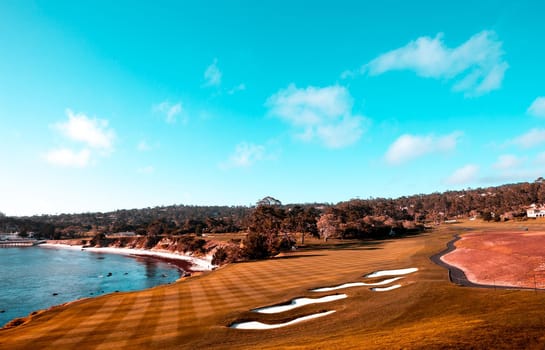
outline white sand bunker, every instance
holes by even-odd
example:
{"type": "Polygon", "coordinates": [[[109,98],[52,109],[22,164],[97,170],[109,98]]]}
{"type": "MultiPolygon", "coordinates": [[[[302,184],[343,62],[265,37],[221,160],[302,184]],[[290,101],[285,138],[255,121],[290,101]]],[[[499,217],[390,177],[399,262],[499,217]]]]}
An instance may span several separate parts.
{"type": "Polygon", "coordinates": [[[329,315],[335,312],[335,310],[331,310],[333,311],[328,311],[297,318],[288,322],[279,324],[266,324],[261,322],[255,321],[245,322],[239,323],[235,323],[230,326],[230,328],[241,329],[261,330],[274,329],[283,327],[288,326],[300,322],[329,315]]]}
{"type": "Polygon", "coordinates": [[[313,292],[328,292],[341,289],[354,287],[371,286],[378,286],[382,285],[389,284],[402,278],[404,277],[397,277],[389,279],[373,283],[357,282],[350,283],[346,283],[341,285],[330,287],[326,287],[314,289],[310,290],[313,292]]]}
{"type": "Polygon", "coordinates": [[[306,305],[318,303],[322,303],[329,302],[346,298],[348,296],[345,294],[339,294],[335,295],[326,296],[321,298],[301,298],[293,299],[290,304],[259,308],[251,310],[260,313],[269,314],[278,313],[294,309],[306,305]]]}
{"type": "Polygon", "coordinates": [[[370,278],[375,277],[392,276],[396,276],[409,274],[418,271],[418,268],[405,268],[407,269],[387,270],[377,271],[372,273],[365,276],[363,277],[370,278]]]}
{"type": "Polygon", "coordinates": [[[378,292],[384,292],[393,290],[401,287],[401,285],[400,284],[396,284],[388,287],[385,287],[371,288],[371,291],[378,292]]]}

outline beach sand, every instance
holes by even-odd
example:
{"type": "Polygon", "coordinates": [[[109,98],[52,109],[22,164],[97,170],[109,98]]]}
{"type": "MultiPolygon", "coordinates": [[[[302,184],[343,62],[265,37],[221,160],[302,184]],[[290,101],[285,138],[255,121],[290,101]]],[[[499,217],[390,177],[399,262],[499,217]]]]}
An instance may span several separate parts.
{"type": "Polygon", "coordinates": [[[49,248],[54,248],[78,250],[97,253],[118,254],[130,256],[149,258],[173,264],[184,271],[189,273],[194,272],[209,271],[217,267],[211,264],[212,259],[211,255],[204,257],[195,257],[195,256],[179,254],[168,251],[153,250],[126,248],[104,247],[99,248],[95,247],[84,247],[81,245],[72,245],[56,243],[46,243],[40,245],[40,247],[49,248]]]}

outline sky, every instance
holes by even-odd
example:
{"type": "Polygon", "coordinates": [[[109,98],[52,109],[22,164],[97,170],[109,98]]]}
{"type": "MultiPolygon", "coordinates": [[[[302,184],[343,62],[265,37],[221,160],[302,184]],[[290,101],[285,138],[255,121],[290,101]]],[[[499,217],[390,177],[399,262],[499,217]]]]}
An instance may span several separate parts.
{"type": "Polygon", "coordinates": [[[52,1],[2,0],[0,4],[0,212],[10,215],[74,213],[173,205],[252,205],[267,195],[286,203],[337,202],[356,198],[389,197],[491,186],[533,180],[545,174],[545,25],[542,18],[544,1],[313,1],[172,1],[52,1]]]}

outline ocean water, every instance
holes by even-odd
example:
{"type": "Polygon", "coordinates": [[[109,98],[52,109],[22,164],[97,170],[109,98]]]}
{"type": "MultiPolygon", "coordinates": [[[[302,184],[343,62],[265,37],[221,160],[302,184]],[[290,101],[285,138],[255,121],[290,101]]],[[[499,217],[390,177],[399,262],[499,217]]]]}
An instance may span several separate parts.
{"type": "Polygon", "coordinates": [[[83,251],[76,249],[48,248],[36,246],[35,247],[7,248],[0,248],[0,327],[14,318],[26,316],[34,311],[86,297],[92,297],[119,291],[129,291],[145,289],[162,284],[172,283],[180,277],[180,271],[173,265],[148,258],[131,257],[114,254],[108,254],[83,251]]]}

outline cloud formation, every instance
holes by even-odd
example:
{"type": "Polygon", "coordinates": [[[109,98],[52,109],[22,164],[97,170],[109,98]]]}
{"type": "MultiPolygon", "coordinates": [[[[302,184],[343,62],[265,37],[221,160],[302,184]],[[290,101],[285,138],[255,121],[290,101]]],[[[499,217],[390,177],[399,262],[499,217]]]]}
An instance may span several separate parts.
{"type": "Polygon", "coordinates": [[[154,112],[163,114],[165,117],[165,121],[170,124],[177,122],[177,117],[182,111],[182,106],[181,102],[173,104],[167,101],[164,101],[152,107],[154,112]]]}
{"type": "Polygon", "coordinates": [[[531,148],[539,145],[545,142],[545,129],[534,128],[522,135],[512,140],[511,143],[515,144],[523,148],[531,148]]]}
{"type": "Polygon", "coordinates": [[[493,168],[501,170],[510,170],[515,169],[521,166],[524,161],[524,160],[517,157],[518,156],[510,155],[500,155],[497,162],[493,165],[493,168]]]}
{"type": "Polygon", "coordinates": [[[148,143],[146,140],[141,140],[137,145],[137,150],[141,152],[146,152],[152,150],[152,148],[148,143]]]}
{"type": "Polygon", "coordinates": [[[445,153],[455,149],[461,134],[460,132],[455,132],[448,135],[438,137],[433,135],[421,136],[406,134],[402,135],[395,141],[392,144],[386,152],[385,159],[388,164],[394,165],[398,165],[425,155],[435,153],[445,153]]]}
{"type": "Polygon", "coordinates": [[[115,139],[115,133],[112,129],[108,127],[109,121],[95,118],[90,118],[83,113],[75,113],[70,109],[66,109],[67,121],[53,124],[52,128],[61,134],[66,140],[80,147],[80,150],[74,150],[74,146],[70,147],[61,147],[48,151],[43,157],[48,163],[61,166],[82,168],[88,166],[91,162],[93,155],[98,154],[102,156],[107,155],[113,151],[113,143],[115,139]]]}
{"type": "Polygon", "coordinates": [[[71,140],[84,143],[86,146],[97,149],[110,150],[112,147],[115,134],[113,130],[108,128],[108,121],[94,118],[91,119],[82,113],[75,113],[71,110],[67,108],[66,113],[68,117],[68,121],[55,124],[53,127],[66,137],[71,140]]]}
{"type": "Polygon", "coordinates": [[[216,87],[220,85],[221,83],[222,76],[222,72],[220,70],[217,65],[218,61],[216,57],[211,65],[208,66],[204,73],[204,76],[205,82],[204,86],[211,86],[216,87]]]}
{"type": "Polygon", "coordinates": [[[545,97],[537,97],[532,103],[528,109],[527,108],[527,113],[533,116],[545,118],[545,97]]]}
{"type": "Polygon", "coordinates": [[[356,72],[343,72],[343,78],[359,74],[379,75],[389,71],[402,70],[412,70],[420,77],[450,80],[454,81],[453,90],[462,92],[472,96],[478,96],[500,88],[502,83],[505,72],[509,66],[503,57],[502,42],[498,40],[496,33],[492,31],[483,31],[476,34],[457,47],[451,48],[447,47],[443,40],[443,33],[439,33],[433,38],[426,36],[420,37],[404,46],[380,55],[363,66],[356,72]]]}
{"type": "Polygon", "coordinates": [[[264,146],[246,142],[242,142],[236,145],[234,153],[229,157],[228,161],[219,167],[226,168],[231,168],[235,167],[239,168],[244,167],[249,167],[255,163],[264,159],[266,155],[266,150],[264,146]]]}
{"type": "Polygon", "coordinates": [[[319,140],[325,146],[329,148],[341,148],[352,144],[359,140],[364,131],[363,124],[367,119],[362,116],[352,114],[353,100],[347,89],[338,85],[330,86],[322,88],[310,86],[304,89],[291,84],[286,89],[282,89],[267,99],[266,104],[270,114],[283,120],[299,131],[296,136],[305,141],[319,140]]]}
{"type": "Polygon", "coordinates": [[[246,90],[246,85],[243,83],[238,84],[240,85],[235,86],[232,88],[228,90],[227,89],[227,94],[232,95],[240,91],[242,91],[246,90]]]}
{"type": "Polygon", "coordinates": [[[467,165],[458,169],[449,177],[444,181],[448,184],[453,185],[463,185],[468,184],[476,180],[479,170],[479,166],[472,164],[467,165]]]}

